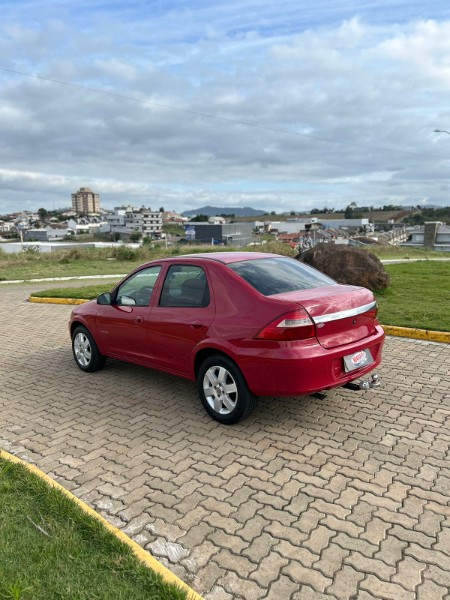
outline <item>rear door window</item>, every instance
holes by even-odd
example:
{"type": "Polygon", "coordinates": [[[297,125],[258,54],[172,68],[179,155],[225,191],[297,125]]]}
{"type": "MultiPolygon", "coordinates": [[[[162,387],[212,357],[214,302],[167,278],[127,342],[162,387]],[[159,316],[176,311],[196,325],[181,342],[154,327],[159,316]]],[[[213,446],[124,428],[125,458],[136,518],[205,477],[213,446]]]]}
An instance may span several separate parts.
{"type": "Polygon", "coordinates": [[[205,272],[201,267],[190,265],[172,265],[168,270],[161,294],[159,306],[164,307],[195,307],[200,308],[208,306],[210,302],[210,295],[209,288],[205,272]]]}

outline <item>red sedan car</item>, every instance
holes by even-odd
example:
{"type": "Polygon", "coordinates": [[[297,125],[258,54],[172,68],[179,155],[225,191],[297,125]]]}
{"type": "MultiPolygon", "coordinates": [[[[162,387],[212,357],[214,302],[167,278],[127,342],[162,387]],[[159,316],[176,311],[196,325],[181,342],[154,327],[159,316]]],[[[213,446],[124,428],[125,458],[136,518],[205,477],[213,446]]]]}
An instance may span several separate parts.
{"type": "Polygon", "coordinates": [[[235,423],[249,415],[255,407],[257,396],[297,396],[342,386],[369,373],[381,362],[384,333],[376,318],[377,306],[372,292],[364,288],[339,284],[315,269],[293,259],[278,255],[248,252],[216,252],[161,259],[142,265],[125,278],[112,291],[73,309],[69,324],[75,361],[82,371],[92,372],[103,368],[106,356],[154,368],[197,381],[200,398],[207,412],[220,423],[235,423]]]}

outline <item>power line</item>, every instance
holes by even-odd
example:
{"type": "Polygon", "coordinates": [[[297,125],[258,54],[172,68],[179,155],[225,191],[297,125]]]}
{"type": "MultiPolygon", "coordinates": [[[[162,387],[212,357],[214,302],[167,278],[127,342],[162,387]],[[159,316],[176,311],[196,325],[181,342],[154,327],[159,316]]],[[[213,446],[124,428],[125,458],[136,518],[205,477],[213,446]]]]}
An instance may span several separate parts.
{"type": "Polygon", "coordinates": [[[420,153],[403,149],[382,147],[329,138],[303,133],[282,128],[272,127],[260,124],[226,117],[209,113],[174,106],[149,100],[144,101],[135,97],[117,93],[88,86],[47,77],[0,66],[0,71],[12,73],[26,77],[48,82],[81,90],[109,96],[136,103],[146,106],[153,106],[192,115],[236,125],[304,138],[327,143],[338,144],[368,150],[374,150],[386,152],[390,152],[421,157],[436,158],[441,159],[444,157],[431,154],[424,155],[420,153]]]}

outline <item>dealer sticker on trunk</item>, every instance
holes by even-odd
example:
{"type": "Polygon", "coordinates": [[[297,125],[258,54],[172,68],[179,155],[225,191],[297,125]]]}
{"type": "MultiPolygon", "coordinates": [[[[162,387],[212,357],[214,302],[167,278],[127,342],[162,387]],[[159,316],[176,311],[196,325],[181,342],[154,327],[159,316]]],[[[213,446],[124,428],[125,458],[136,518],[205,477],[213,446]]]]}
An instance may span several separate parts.
{"type": "Polygon", "coordinates": [[[374,362],[373,358],[369,349],[364,349],[366,350],[359,351],[353,354],[344,357],[344,364],[346,372],[352,371],[362,367],[368,366],[374,362]]]}

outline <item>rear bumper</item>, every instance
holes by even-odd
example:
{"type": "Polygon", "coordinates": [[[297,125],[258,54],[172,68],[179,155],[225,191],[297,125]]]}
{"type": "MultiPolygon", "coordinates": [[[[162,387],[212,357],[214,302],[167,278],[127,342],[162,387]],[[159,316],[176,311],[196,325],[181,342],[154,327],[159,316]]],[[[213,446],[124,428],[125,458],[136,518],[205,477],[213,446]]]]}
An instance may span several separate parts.
{"type": "Polygon", "coordinates": [[[252,349],[247,348],[247,352],[242,353],[242,348],[237,361],[251,391],[258,396],[292,396],[310,394],[318,391],[340,387],[351,381],[362,377],[373,370],[381,363],[383,346],[385,335],[381,326],[376,326],[376,332],[372,336],[351,344],[331,349],[326,349],[321,346],[316,339],[282,344],[274,343],[252,349]],[[366,349],[370,349],[374,362],[368,366],[345,373],[343,357],[366,349]]]}

